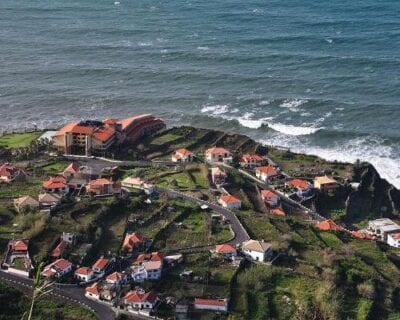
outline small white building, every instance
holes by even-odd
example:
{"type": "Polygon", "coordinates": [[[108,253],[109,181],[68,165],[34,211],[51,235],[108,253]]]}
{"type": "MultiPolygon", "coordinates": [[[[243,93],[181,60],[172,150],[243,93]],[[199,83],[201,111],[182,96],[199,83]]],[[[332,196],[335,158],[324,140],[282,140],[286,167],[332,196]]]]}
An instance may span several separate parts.
{"type": "Polygon", "coordinates": [[[393,247],[400,248],[400,233],[390,233],[392,234],[388,234],[387,239],[387,244],[393,247]]]}
{"type": "Polygon", "coordinates": [[[211,168],[211,177],[213,184],[217,185],[221,185],[225,184],[226,179],[227,175],[226,175],[225,171],[220,168],[216,167],[212,167],[214,168],[211,168]]]}
{"type": "Polygon", "coordinates": [[[271,259],[273,253],[271,244],[263,241],[253,240],[248,240],[248,241],[242,243],[242,251],[245,256],[250,259],[254,261],[266,262],[267,261],[271,259]]]}
{"type": "Polygon", "coordinates": [[[179,149],[177,149],[171,157],[171,161],[174,162],[186,163],[194,161],[193,160],[194,156],[193,152],[183,148],[179,149]]]}
{"type": "Polygon", "coordinates": [[[228,310],[228,300],[226,299],[208,299],[196,298],[194,302],[194,308],[198,310],[206,310],[226,313],[228,310]]]}
{"type": "Polygon", "coordinates": [[[144,182],[143,180],[137,177],[126,177],[122,182],[122,187],[137,189],[143,190],[147,195],[151,195],[154,191],[154,185],[149,183],[144,182]]]}
{"type": "Polygon", "coordinates": [[[262,166],[264,159],[260,156],[256,154],[243,154],[240,160],[240,166],[243,168],[253,168],[262,166]]]}
{"type": "Polygon", "coordinates": [[[225,208],[232,209],[240,209],[241,207],[241,200],[231,195],[223,195],[219,198],[218,202],[225,208]]]}
{"type": "Polygon", "coordinates": [[[368,226],[368,230],[381,240],[385,242],[389,241],[388,240],[388,235],[392,233],[396,233],[400,232],[400,227],[399,225],[388,218],[381,218],[375,220],[369,221],[368,226]]]}
{"type": "Polygon", "coordinates": [[[110,263],[110,259],[100,258],[93,264],[92,269],[97,275],[101,277],[105,274],[108,267],[110,263]]]}
{"type": "Polygon", "coordinates": [[[221,148],[216,147],[208,149],[205,152],[205,158],[207,162],[226,162],[228,163],[232,161],[232,157],[230,151],[224,148],[221,148]]]}
{"type": "Polygon", "coordinates": [[[123,284],[127,283],[128,279],[127,275],[123,273],[118,272],[114,272],[106,277],[106,282],[109,284],[111,284],[119,286],[123,284]]]}
{"type": "Polygon", "coordinates": [[[147,293],[143,290],[136,290],[134,291],[130,291],[123,297],[123,301],[125,305],[129,308],[139,310],[145,309],[150,310],[154,308],[157,304],[159,300],[157,294],[153,292],[147,292],[147,293]]]}
{"type": "Polygon", "coordinates": [[[263,200],[267,204],[271,207],[275,207],[278,206],[280,197],[275,193],[269,190],[262,190],[261,192],[261,196],[263,200]]]}
{"type": "Polygon", "coordinates": [[[86,297],[91,299],[98,300],[100,299],[100,284],[99,282],[95,282],[89,286],[85,288],[85,295],[86,297]]]}
{"type": "Polygon", "coordinates": [[[162,269],[163,265],[162,261],[146,261],[142,263],[147,273],[147,279],[150,280],[158,280],[161,278],[162,274],[162,269]]]}
{"type": "Polygon", "coordinates": [[[280,175],[279,169],[276,168],[271,166],[263,166],[255,169],[255,173],[257,178],[265,182],[280,175]]]}
{"type": "Polygon", "coordinates": [[[318,176],[314,178],[314,187],[324,192],[332,191],[336,190],[339,186],[339,183],[334,179],[325,175],[326,176],[318,176]]]}
{"type": "Polygon", "coordinates": [[[75,271],[74,276],[77,280],[84,282],[88,282],[94,277],[94,273],[92,269],[88,267],[80,267],[75,271]]]}
{"type": "Polygon", "coordinates": [[[235,247],[229,244],[222,244],[220,245],[216,245],[215,250],[214,250],[216,254],[218,254],[228,259],[235,257],[236,257],[237,253],[237,251],[235,247]]]}

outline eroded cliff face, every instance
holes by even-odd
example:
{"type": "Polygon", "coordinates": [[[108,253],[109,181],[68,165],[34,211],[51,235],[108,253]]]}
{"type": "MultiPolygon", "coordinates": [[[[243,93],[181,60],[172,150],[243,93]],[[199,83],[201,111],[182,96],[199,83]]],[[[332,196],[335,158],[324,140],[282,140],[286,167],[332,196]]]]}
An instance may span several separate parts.
{"type": "Polygon", "coordinates": [[[354,165],[354,171],[353,180],[360,183],[358,190],[349,192],[346,202],[346,216],[348,220],[361,219],[367,217],[373,218],[376,217],[390,217],[399,215],[400,207],[400,191],[395,188],[384,179],[382,179],[374,167],[371,164],[363,163],[354,165]]]}

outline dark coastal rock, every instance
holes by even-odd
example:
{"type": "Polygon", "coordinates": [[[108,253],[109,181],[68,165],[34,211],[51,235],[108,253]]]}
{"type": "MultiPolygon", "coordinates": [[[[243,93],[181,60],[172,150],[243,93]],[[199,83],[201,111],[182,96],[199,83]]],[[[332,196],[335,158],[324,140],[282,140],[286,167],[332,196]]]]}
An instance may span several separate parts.
{"type": "Polygon", "coordinates": [[[346,201],[346,218],[349,220],[380,217],[389,217],[399,215],[400,203],[400,192],[384,179],[382,179],[374,167],[371,164],[365,163],[354,165],[354,172],[353,181],[360,183],[358,189],[350,192],[346,201]]]}

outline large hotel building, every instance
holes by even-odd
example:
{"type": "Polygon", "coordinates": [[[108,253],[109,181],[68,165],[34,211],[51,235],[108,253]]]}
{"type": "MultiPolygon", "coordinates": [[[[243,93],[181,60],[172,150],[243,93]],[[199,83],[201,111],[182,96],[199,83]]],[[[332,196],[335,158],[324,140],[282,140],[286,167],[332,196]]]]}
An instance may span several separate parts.
{"type": "Polygon", "coordinates": [[[53,135],[53,139],[55,146],[59,152],[66,154],[79,154],[90,155],[94,153],[103,153],[108,150],[111,146],[122,143],[127,140],[134,141],[141,137],[155,132],[165,128],[165,123],[162,119],[157,118],[150,114],[144,114],[120,120],[112,119],[107,119],[103,121],[85,121],[68,123],[64,127],[60,129],[53,135]]]}

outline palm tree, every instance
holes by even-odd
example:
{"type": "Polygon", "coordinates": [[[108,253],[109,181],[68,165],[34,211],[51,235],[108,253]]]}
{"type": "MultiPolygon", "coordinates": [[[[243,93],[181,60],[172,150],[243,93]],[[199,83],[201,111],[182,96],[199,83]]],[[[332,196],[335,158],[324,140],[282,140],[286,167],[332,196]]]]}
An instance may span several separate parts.
{"type": "Polygon", "coordinates": [[[42,261],[37,269],[34,280],[32,286],[32,292],[30,306],[29,311],[25,312],[22,317],[21,320],[31,320],[33,315],[34,306],[38,299],[51,292],[52,290],[51,285],[54,283],[45,278],[44,281],[41,277],[41,272],[43,264],[43,262],[42,261]]]}

